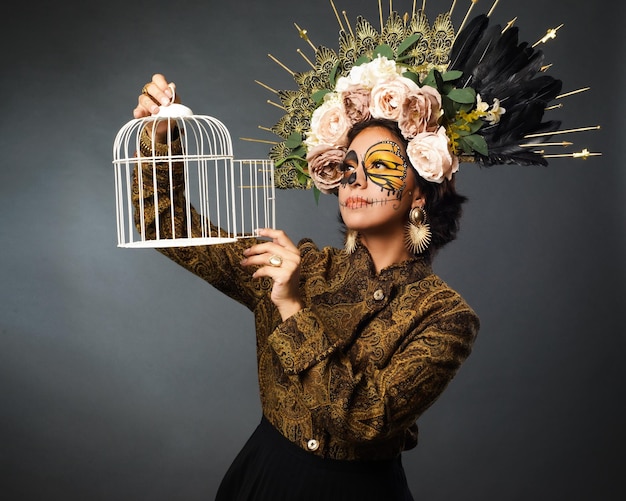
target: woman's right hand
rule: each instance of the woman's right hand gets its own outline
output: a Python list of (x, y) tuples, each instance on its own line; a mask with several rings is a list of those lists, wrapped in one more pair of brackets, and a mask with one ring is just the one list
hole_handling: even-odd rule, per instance
[(153, 75), (152, 80), (143, 87), (141, 93), (138, 97), (138, 102), (137, 106), (133, 111), (134, 118), (143, 118), (158, 113), (160, 106), (167, 106), (172, 103), (172, 96), (175, 94), (174, 102), (180, 103), (180, 99), (177, 93), (175, 93), (175, 83), (167, 81), (163, 75), (158, 73)]

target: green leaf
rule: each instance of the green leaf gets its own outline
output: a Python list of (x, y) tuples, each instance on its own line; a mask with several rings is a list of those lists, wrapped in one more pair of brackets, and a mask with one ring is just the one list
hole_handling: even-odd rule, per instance
[(321, 192), (314, 184), (313, 186), (313, 192), (316, 203), (317, 204), (319, 204), (319, 200)]
[(368, 63), (372, 61), (371, 57), (366, 54), (360, 56), (355, 62), (353, 66), (358, 66), (363, 64)]
[(327, 89), (324, 89), (317, 91), (312, 94), (311, 97), (316, 104), (320, 104), (323, 100), (324, 96), (330, 92), (332, 92), (331, 91)]
[(462, 76), (463, 72), (459, 70), (451, 70), (442, 74), (442, 79), (447, 82), (451, 81), (456, 80)]
[(488, 155), (488, 147), (486, 142), (484, 138), (477, 134), (467, 136), (463, 137), (459, 142), (459, 144), (464, 143), (472, 150), (486, 156)]
[(373, 54), (373, 58), (376, 58), (378, 56), (383, 56), (390, 60), (394, 60), (394, 54), (392, 49), (389, 45), (385, 44), (381, 44), (374, 49)]
[(419, 79), (419, 75), (410, 71), (404, 71), (406, 72), (402, 73), (402, 76), (411, 80), (417, 84), (419, 85), (420, 83)]
[(286, 147), (292, 150), (300, 146), (303, 140), (302, 134), (301, 134), (297, 132), (292, 132), (285, 142)]
[(418, 41), (419, 41), (421, 37), (421, 33), (416, 33), (407, 38), (398, 46), (397, 50), (397, 54), (399, 57), (403, 54), (413, 45)]
[(300, 171), (297, 174), (297, 179), (299, 184), (306, 186), (308, 184), (309, 178), (304, 172)]
[[(286, 157), (275, 162), (275, 167), (279, 167), (283, 164), (289, 161), (299, 162), (302, 163), (306, 163), (306, 159), (300, 156), (296, 155), (290, 155)], [(297, 167), (301, 168), (301, 166), (297, 164), (293, 164)]]
[[(462, 119), (460, 119), (455, 122), (458, 132), (461, 136), (465, 136), (475, 134), (484, 124), (483, 120), (478, 120), (474, 122), (469, 123)], [(469, 127), (469, 130), (464, 130), (458, 129), (459, 126)]]
[(458, 103), (467, 104), (474, 103), (476, 96), (476, 92), (471, 88), (458, 89), (456, 88), (449, 91), (447, 95), (450, 99)]

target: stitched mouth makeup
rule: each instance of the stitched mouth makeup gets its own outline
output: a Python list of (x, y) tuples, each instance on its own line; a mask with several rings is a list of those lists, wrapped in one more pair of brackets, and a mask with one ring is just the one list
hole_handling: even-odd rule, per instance
[(391, 202), (396, 202), (397, 204), (398, 200), (394, 198), (378, 199), (370, 199), (358, 196), (351, 196), (346, 199), (345, 202), (339, 204), (342, 208), (351, 209), (358, 209), (381, 206)]

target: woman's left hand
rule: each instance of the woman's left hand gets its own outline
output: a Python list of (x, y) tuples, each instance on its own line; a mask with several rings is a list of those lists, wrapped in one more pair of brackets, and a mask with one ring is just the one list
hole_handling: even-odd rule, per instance
[(284, 320), (301, 310), (304, 306), (299, 290), (300, 264), (300, 254), (298, 249), (282, 230), (268, 229), (259, 229), (257, 235), (270, 238), (273, 240), (253, 245), (244, 251), (244, 259), (240, 262), (244, 266), (260, 266), (252, 275), (255, 278), (268, 277), (273, 280), (271, 299), (278, 309), (283, 320)]

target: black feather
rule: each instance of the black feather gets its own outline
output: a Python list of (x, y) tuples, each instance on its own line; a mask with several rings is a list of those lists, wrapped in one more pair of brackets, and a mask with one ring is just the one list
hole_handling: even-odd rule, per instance
[[(518, 29), (513, 27), (503, 31), (499, 25), (489, 26), (489, 18), (485, 15), (479, 15), (472, 19), (458, 35), (451, 52), (449, 69), (462, 71), (463, 75), (456, 85), (472, 87), (481, 97), (483, 101), (491, 103), (495, 97), (506, 110), (497, 124), (484, 126), (480, 132), (488, 144), (488, 156), (476, 155), (476, 161), (483, 165), (490, 165), (514, 163), (522, 165), (547, 165), (546, 159), (541, 154), (520, 146), (529, 134), (554, 132), (561, 125), (558, 121), (542, 121), (546, 108), (561, 90), (562, 82), (541, 72), (544, 58), (543, 53), (518, 40)], [(551, 136), (548, 134), (532, 141), (538, 143), (546, 141)]]

